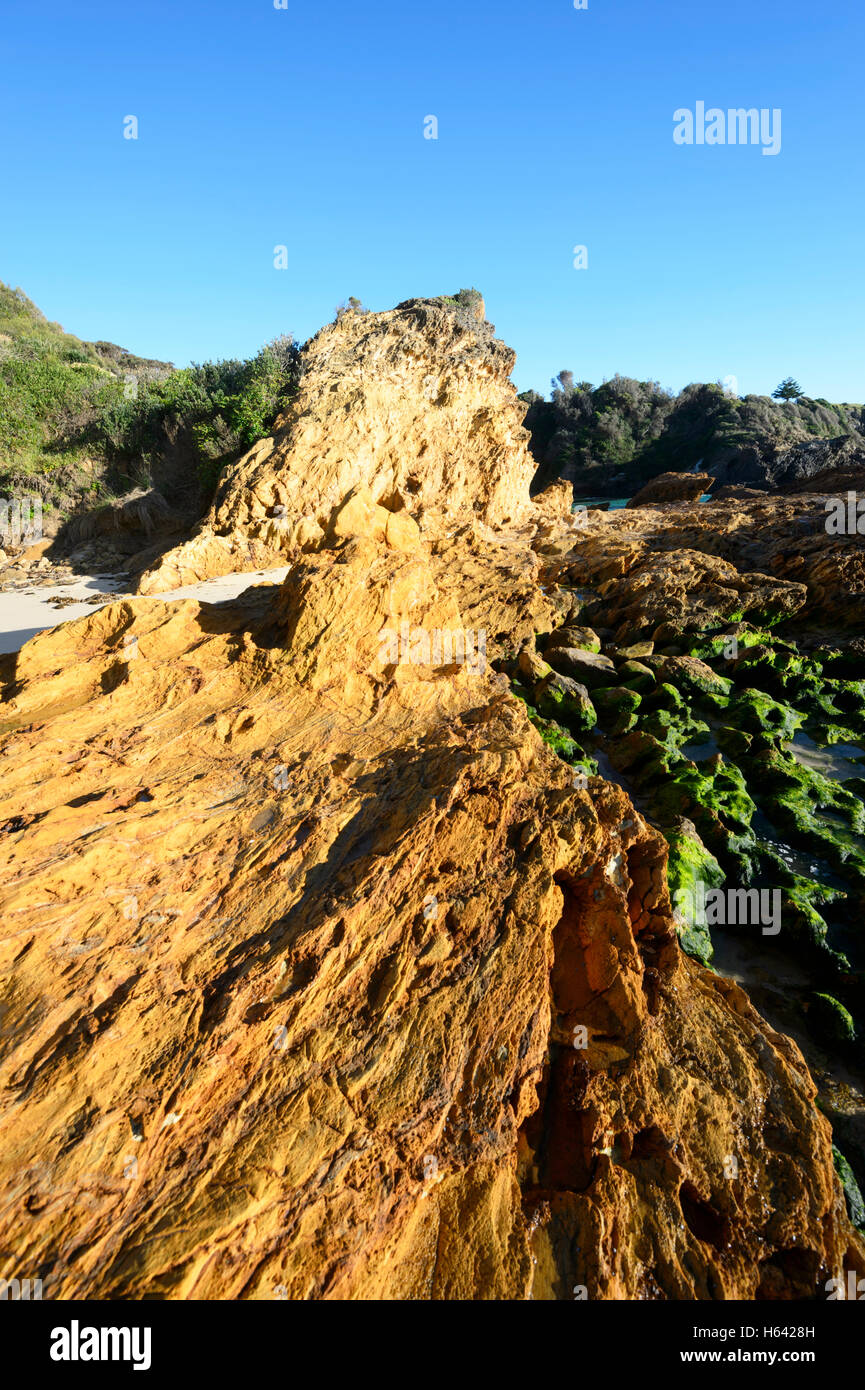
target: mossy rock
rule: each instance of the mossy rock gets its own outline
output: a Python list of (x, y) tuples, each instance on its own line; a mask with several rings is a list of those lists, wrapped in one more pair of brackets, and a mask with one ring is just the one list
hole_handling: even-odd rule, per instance
[(583, 635), (589, 633), (597, 642), (597, 647), (591, 646), (591, 650), (600, 650), (600, 638), (590, 629), (570, 621), (564, 625), (543, 636), (537, 636), (537, 645), (542, 651), (552, 650), (558, 647), (579, 647), (583, 645)]
[(689, 642), (687, 649), (688, 654), (706, 661), (731, 659), (726, 654), (733, 649), (731, 644), (735, 641), (735, 649), (739, 651), (759, 645), (770, 645), (774, 648), (783, 648), (796, 651), (789, 643), (779, 641), (777, 637), (763, 629), (753, 627), (749, 624), (738, 622), (728, 622), (721, 631)]
[(662, 708), (647, 711), (639, 717), (639, 727), (673, 750), (679, 751), (685, 743), (692, 742), (710, 736), (710, 727), (703, 721), (692, 717), (686, 709), (672, 711)]
[(655, 628), (651, 635), (653, 641), (657, 647), (665, 645), (676, 645), (683, 651), (689, 640), (689, 634), (676, 623), (667, 621)]
[(800, 763), (784, 749), (773, 749), (745, 762), (746, 772), (756, 783), (758, 801), (767, 803), (771, 812), (782, 811), (785, 828), (791, 825), (807, 830), (817, 829), (822, 833), (828, 832), (828, 825), (815, 819), (820, 811), (829, 811), (842, 818), (853, 834), (865, 834), (865, 805), (860, 797), (839, 783)]
[(615, 737), (625, 734), (635, 727), (637, 722), (636, 712), (641, 704), (641, 697), (636, 691), (620, 686), (599, 688), (593, 692), (593, 700), (597, 708), (601, 725), (608, 732)]
[[(782, 856), (774, 842), (761, 840), (757, 843), (762, 866), (771, 880), (810, 904), (826, 904), (845, 899), (848, 895), (844, 889), (832, 886), (821, 879), (806, 876), (793, 869)], [(814, 872), (831, 872), (828, 866), (822, 865), (819, 860), (819, 856), (815, 856)]]
[(665, 658), (658, 674), (659, 681), (672, 683), (680, 692), (697, 696), (707, 695), (720, 696), (729, 696), (733, 689), (733, 682), (727, 678), (719, 675), (706, 663), (695, 657), (682, 655)]
[(861, 726), (852, 728), (847, 725), (840, 725), (832, 721), (825, 722), (821, 720), (809, 720), (806, 727), (811, 737), (819, 744), (830, 746), (847, 743), (861, 746), (864, 738)]
[(843, 1188), (849, 1218), (852, 1225), (865, 1235), (865, 1200), (852, 1169), (844, 1156), (837, 1147), (833, 1144), (832, 1150), (834, 1167)]
[(677, 734), (679, 722), (675, 715), (666, 710), (647, 711), (638, 719), (640, 729), (661, 743), (673, 753), (679, 753), (679, 740)]
[[(511, 694), (530, 707), (533, 697), (531, 691), (526, 689), (521, 682), (520, 677), (515, 675), (510, 678), (511, 688)], [(533, 707), (530, 712), (534, 713)]]
[(665, 819), (678, 814), (708, 812), (728, 830), (733, 830), (748, 837), (748, 844), (757, 844), (750, 836), (750, 826), (757, 807), (748, 792), (745, 780), (740, 770), (734, 765), (725, 764), (717, 757), (699, 766), (686, 762), (675, 768), (668, 783), (657, 791), (652, 806), (660, 818)]
[(580, 773), (586, 778), (599, 775), (599, 767), (597, 761), (593, 759), (583, 752), (572, 765), (575, 776)]
[(828, 943), (828, 923), (807, 896), (794, 889), (782, 889), (782, 918), (785, 937), (795, 943), (798, 950), (809, 954), (816, 951), (824, 966), (830, 966), (840, 975), (849, 973), (850, 963), (844, 955), (832, 949)]
[(520, 652), (517, 659), (517, 671), (520, 677), (524, 678), (529, 685), (534, 685), (550, 673), (553, 667), (529, 647), (524, 647)]
[(576, 759), (582, 755), (582, 751), (567, 731), (554, 721), (546, 719), (537, 714), (530, 715), (530, 721), (537, 730), (543, 740), (560, 758), (569, 763), (574, 763)]
[(722, 633), (692, 641), (688, 643), (685, 654), (689, 655), (706, 662), (727, 660), (727, 653), (730, 649), (731, 635)]
[(832, 648), (824, 648), (812, 655), (812, 660), (819, 660), (824, 672), (832, 678), (865, 680), (865, 651), (849, 647), (844, 649)]
[(741, 772), (734, 765), (726, 765), (718, 755), (698, 765), (682, 760), (672, 768), (668, 776), (650, 788), (650, 808), (652, 816), (662, 825), (672, 822), (676, 816), (685, 816), (693, 822), (703, 842), (739, 884), (750, 885), (755, 880), (759, 865), (757, 855), (758, 841), (750, 823), (757, 808), (747, 791)]
[(555, 640), (547, 643), (545, 650), (557, 647), (565, 647), (597, 653), (601, 652), (601, 639), (594, 630), (588, 627), (569, 626), (552, 635)]
[(667, 682), (659, 682), (645, 698), (646, 707), (653, 709), (660, 708), (672, 711), (687, 711), (688, 707), (687, 702), (674, 685)]
[(767, 738), (789, 740), (805, 721), (805, 716), (796, 710), (775, 700), (763, 691), (749, 688), (740, 692), (731, 699), (726, 709), (725, 720), (732, 726), (753, 734), (760, 734)]
[(733, 677), (739, 679), (749, 671), (761, 672), (767, 675), (770, 679), (776, 676), (775, 664), (777, 659), (776, 654), (772, 647), (763, 642), (744, 649), (733, 663)]
[(715, 730), (715, 737), (719, 748), (731, 758), (736, 759), (747, 754), (753, 742), (753, 737), (742, 730), (726, 726), (721, 726)]
[(758, 846), (758, 862), (763, 878), (781, 887), (782, 896), (782, 917), (784, 936), (794, 943), (800, 953), (804, 950), (807, 957), (816, 952), (823, 966), (842, 973), (848, 972), (850, 967), (847, 958), (828, 945), (828, 924), (817, 907), (844, 899), (848, 896), (844, 890), (832, 887), (816, 879), (804, 876), (794, 871), (771, 842), (759, 841)]
[(566, 676), (553, 672), (535, 687), (534, 696), (536, 707), (544, 717), (565, 725), (573, 732), (587, 731), (597, 725), (597, 715), (585, 686)]
[(571, 646), (565, 647), (557, 646), (546, 650), (546, 656), (553, 668), (578, 680), (590, 690), (602, 686), (608, 686), (617, 682), (615, 662), (605, 654), (578, 647)]
[(825, 993), (814, 993), (811, 998), (808, 1016), (815, 1031), (823, 1040), (831, 1045), (845, 1047), (856, 1040), (856, 1032), (853, 1018), (845, 1006), (832, 996)]
[(700, 706), (707, 713), (712, 715), (716, 718), (726, 720), (728, 717), (727, 713), (731, 700), (729, 696), (711, 693), (706, 693), (699, 697)]
[(618, 677), (619, 683), (641, 694), (651, 691), (657, 682), (654, 672), (644, 663), (638, 660), (628, 659), (621, 664), (618, 669)]
[(678, 820), (673, 827), (663, 832), (670, 848), (667, 870), (668, 885), (673, 913), (682, 949), (705, 965), (709, 965), (714, 951), (707, 922), (699, 920), (698, 905), (698, 886), (701, 882), (706, 889), (722, 887), (725, 880), (720, 864), (702, 842), (693, 824), (686, 820)]
[(655, 738), (638, 730), (633, 730), (614, 744), (610, 750), (610, 758), (616, 770), (627, 774), (639, 787), (666, 780), (670, 774), (671, 765), (681, 761), (680, 757)]
[(792, 617), (802, 608), (807, 600), (807, 593), (803, 584), (801, 596), (790, 594), (785, 599), (779, 599), (779, 605), (765, 608), (755, 608), (748, 610), (748, 619), (755, 627), (772, 628)]
[(639, 642), (617, 649), (615, 659), (623, 661), (629, 660), (642, 661), (654, 654), (654, 643), (650, 640)]
[(852, 682), (830, 681), (815, 670), (806, 670), (798, 674), (778, 676), (773, 687), (761, 677), (761, 683), (810, 717), (831, 721), (843, 722), (848, 712), (855, 717), (860, 714), (856, 694), (857, 683)]
[(588, 688), (610, 685), (616, 678), (616, 669), (611, 659), (597, 652), (575, 647), (555, 647), (546, 651), (550, 666), (561, 674), (582, 683)]
[(857, 680), (837, 680), (823, 677), (823, 692), (830, 697), (834, 705), (845, 715), (857, 715), (861, 721), (865, 721), (865, 681)]

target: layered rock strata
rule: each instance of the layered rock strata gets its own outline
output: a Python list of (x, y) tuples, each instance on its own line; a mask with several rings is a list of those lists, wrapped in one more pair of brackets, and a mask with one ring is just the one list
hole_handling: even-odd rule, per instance
[[(685, 955), (667, 881), (668, 842), (622, 788), (596, 774), (590, 747), (609, 674), (646, 682), (646, 644), (612, 656), (583, 620), (588, 584), (619, 626), (656, 623), (640, 594), (682, 584), (662, 564), (636, 594), (616, 596), (652, 550), (650, 509), (581, 526), (559, 488), (529, 503), (526, 455), (504, 350), (439, 317), (450, 309), (414, 303), (319, 335), (296, 412), (270, 448), (226, 481), (213, 513), (238, 545), (260, 545), (274, 505), (294, 525), (308, 514), (320, 531), (292, 548), (288, 578), (219, 606), (136, 597), (39, 636), (2, 664), (2, 979), (0, 1047), (0, 1246), (7, 1269), (42, 1279), (45, 1298), (729, 1299), (825, 1297), (827, 1282), (865, 1264), (833, 1162), (831, 1132), (799, 1048), (760, 1019), (741, 987)], [(717, 585), (788, 613), (806, 601), (797, 581), (744, 573), (717, 558)], [(700, 679), (699, 663), (671, 669), (670, 680)], [(191, 573), (175, 551), (171, 582)]]

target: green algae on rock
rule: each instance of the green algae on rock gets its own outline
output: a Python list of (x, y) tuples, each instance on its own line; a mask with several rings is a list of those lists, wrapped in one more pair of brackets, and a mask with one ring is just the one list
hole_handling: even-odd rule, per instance
[(705, 847), (692, 823), (682, 818), (663, 832), (670, 848), (667, 872), (671, 901), (674, 907), (674, 916), (682, 948), (705, 965), (710, 965), (713, 953), (711, 936), (703, 914), (699, 912), (698, 904), (700, 900), (699, 885), (709, 888), (721, 887), (726, 879), (718, 861)]
[(574, 732), (589, 730), (597, 724), (597, 715), (585, 686), (567, 676), (552, 672), (537, 684), (534, 690), (535, 705), (543, 716), (563, 723)]
[(827, 1040), (836, 1045), (843, 1045), (855, 1041), (856, 1033), (854, 1021), (848, 1009), (835, 998), (827, 993), (815, 992), (813, 996), (810, 1011), (815, 1027)]
[(641, 697), (635, 690), (622, 686), (611, 686), (596, 689), (593, 693), (593, 701), (596, 707), (601, 725), (610, 736), (617, 737), (627, 733), (637, 725), (637, 712), (642, 702)]
[(852, 1224), (861, 1232), (865, 1233), (865, 1201), (850, 1164), (838, 1148), (833, 1143), (833, 1162), (843, 1187), (849, 1217)]
[(545, 653), (549, 652), (558, 647), (565, 647), (585, 650), (599, 654), (601, 650), (601, 638), (590, 628), (567, 625), (551, 633), (542, 641), (542, 648)]

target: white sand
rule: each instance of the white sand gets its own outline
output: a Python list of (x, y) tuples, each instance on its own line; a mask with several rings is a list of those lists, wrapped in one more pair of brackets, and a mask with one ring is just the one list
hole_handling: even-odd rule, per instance
[[(16, 651), (39, 632), (92, 613), (112, 600), (108, 597), (101, 603), (85, 603), (86, 596), (96, 593), (126, 592), (124, 579), (109, 575), (84, 576), (72, 584), (48, 585), (30, 590), (0, 592), (0, 654)], [(236, 573), (205, 581), (154, 596), (164, 601), (189, 598), (210, 603), (233, 599), (250, 586), (262, 583), (279, 584), (288, 573), (288, 566), (266, 571)], [(68, 597), (83, 600), (60, 608), (53, 608), (48, 600), (54, 597)]]

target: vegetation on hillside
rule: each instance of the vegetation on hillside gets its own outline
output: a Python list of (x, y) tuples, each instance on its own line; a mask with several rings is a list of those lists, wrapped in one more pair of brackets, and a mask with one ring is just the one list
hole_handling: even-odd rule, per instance
[[(110, 342), (84, 342), (48, 320), (23, 292), (0, 283), (0, 495), (40, 494), (47, 516), (100, 505), (135, 489), (157, 488), (175, 510), (199, 514), (211, 499), (220, 471), (266, 434), (297, 389), (301, 351), (290, 337), (278, 338), (249, 359), (208, 362), (175, 370), (170, 364), (138, 357)], [(562, 475), (572, 481), (578, 494), (630, 492), (659, 472), (723, 466), (743, 450), (790, 447), (805, 440), (865, 432), (864, 408), (797, 396), (798, 384), (788, 378), (778, 389), (779, 401), (752, 395), (739, 399), (718, 385), (693, 384), (676, 395), (654, 382), (642, 382), (618, 375), (596, 387), (563, 370), (555, 380), (549, 401), (535, 392), (524, 393), (533, 454), (539, 463), (535, 491)], [(496, 332), (483, 316), (481, 292), (473, 288), (432, 300), (483, 341)], [(369, 312), (354, 296), (338, 308), (337, 315)]]
[[(206, 501), (214, 491), (220, 470), (265, 436), (297, 386), (299, 349), (290, 337), (284, 336), (263, 347), (252, 359), (233, 359), (197, 364), (175, 371), (163, 380), (144, 380), (131, 398), (121, 393), (96, 416), (88, 434), (101, 455), (113, 461), (115, 473), (140, 486), (156, 480), (164, 491), (185, 492), (190, 501), (197, 489)], [(164, 476), (173, 473), (173, 482)]]
[(538, 490), (562, 475), (573, 480), (577, 491), (605, 493), (619, 479), (619, 485), (635, 488), (653, 476), (664, 471), (686, 471), (699, 465), (705, 470), (729, 461), (747, 446), (785, 448), (815, 437), (829, 438), (865, 431), (865, 414), (861, 406), (832, 404), (826, 400), (803, 397), (778, 403), (765, 396), (736, 397), (717, 384), (692, 384), (677, 395), (654, 382), (642, 382), (618, 375), (596, 387), (587, 382), (575, 382), (570, 372), (563, 372), (553, 381), (550, 401), (531, 391), (520, 397), (530, 405), (525, 422), (532, 434), (531, 449), (540, 466), (534, 484)]
[(82, 505), (96, 505), (132, 488), (156, 485), (172, 502), (195, 509), (206, 503), (215, 486), (219, 471), (265, 434), (297, 385), (299, 350), (289, 337), (278, 338), (250, 359), (210, 362), (176, 370), (169, 364), (140, 358), (109, 342), (84, 342), (47, 320), (22, 291), (0, 284), (0, 494), (39, 493), (47, 510), (65, 514)]

